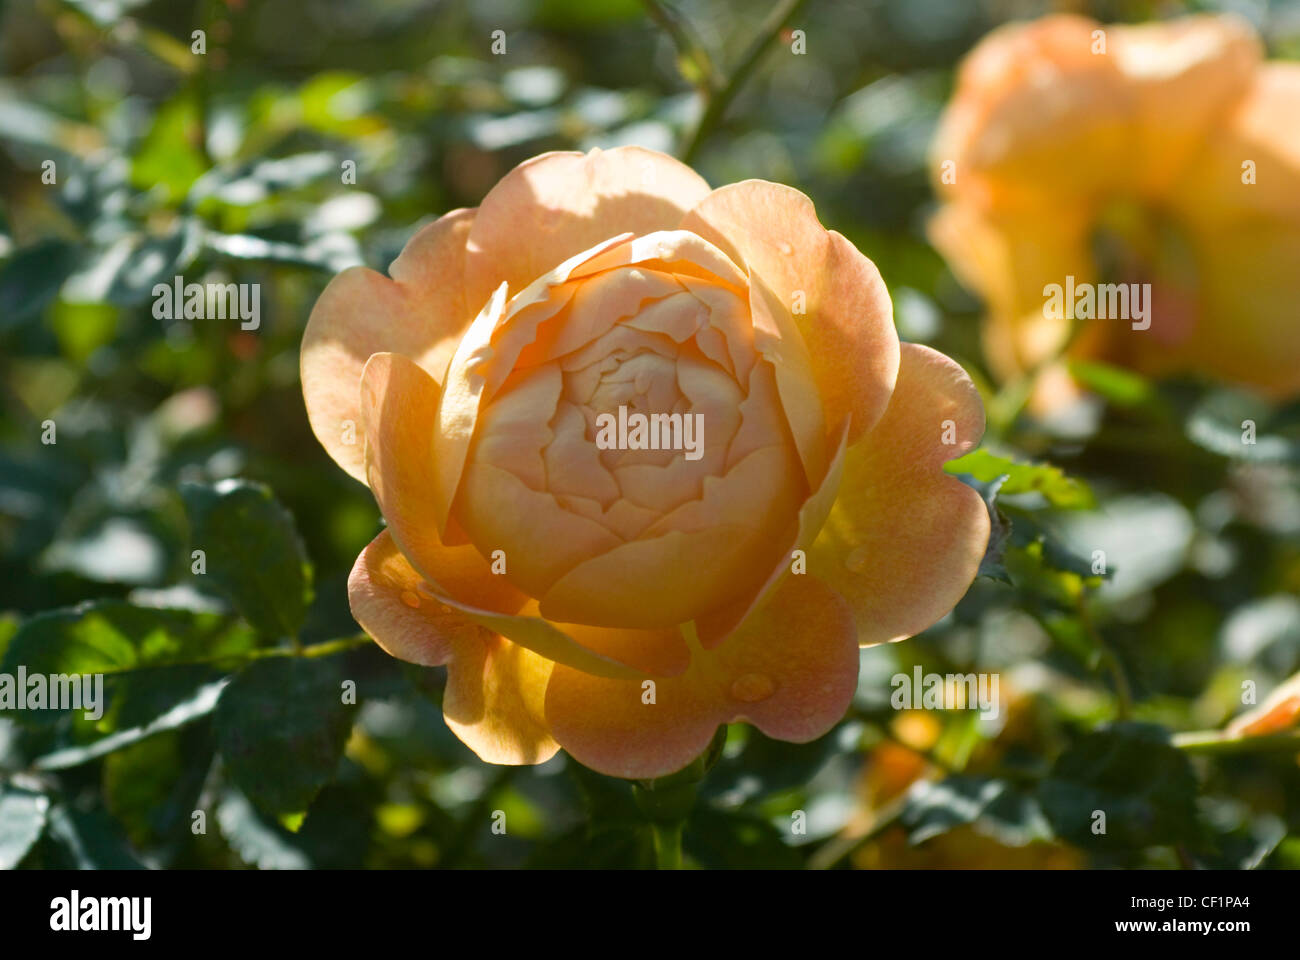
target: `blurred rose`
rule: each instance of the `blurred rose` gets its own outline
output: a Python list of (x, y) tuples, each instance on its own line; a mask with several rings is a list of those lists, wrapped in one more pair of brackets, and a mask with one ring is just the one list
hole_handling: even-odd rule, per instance
[[(473, 209), (452, 212), (415, 234), (386, 277), (360, 267), (343, 273), (321, 294), (303, 339), (302, 380), (312, 429), (337, 462), (374, 492), (388, 527), (359, 557), (349, 583), (353, 615), (385, 650), (411, 662), (450, 667), (443, 709), (449, 726), (485, 760), (504, 763), (542, 762), (562, 746), (582, 763), (611, 775), (650, 778), (681, 768), (705, 748), (718, 724), (744, 718), (772, 737), (802, 742), (823, 734), (844, 714), (856, 685), (859, 644), (899, 639), (927, 627), (953, 607), (974, 577), (988, 537), (987, 511), (976, 493), (940, 470), (943, 462), (973, 447), (984, 427), (977, 391), (956, 364), (930, 349), (897, 343), (887, 293), (875, 267), (838, 233), (825, 231), (806, 196), (781, 185), (751, 180), (712, 191), (691, 169), (655, 151), (624, 149), (546, 154), (516, 167)], [(628, 449), (601, 443), (604, 417), (621, 411), (697, 422), (696, 449)]]
[(1265, 736), (1284, 732), (1300, 724), (1300, 674), (1296, 674), (1278, 687), (1261, 705), (1240, 715), (1227, 725), (1227, 735), (1234, 737)]
[[(1300, 122), (1300, 63), (1263, 62), (1260, 42), (1247, 23), (1236, 18), (1205, 16), (1137, 26), (1108, 26), (1070, 15), (996, 29), (966, 58), (932, 149), (932, 170), (943, 204), (931, 225), (932, 238), (960, 278), (987, 300), (986, 351), (997, 375), (1008, 379), (1053, 360), (1071, 333), (1072, 317), (1046, 310), (1049, 284), (1150, 284), (1149, 316), (1083, 320), (1067, 356), (1106, 361), (1153, 375), (1189, 371), (1257, 388), (1274, 399), (1300, 393)], [(1060, 365), (1048, 367), (1035, 400), (1041, 408), (1074, 392)]]

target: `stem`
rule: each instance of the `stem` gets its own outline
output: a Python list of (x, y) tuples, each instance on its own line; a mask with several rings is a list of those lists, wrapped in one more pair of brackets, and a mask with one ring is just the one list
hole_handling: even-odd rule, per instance
[(1132, 711), (1132, 696), (1131, 687), (1121, 661), (1113, 649), (1105, 639), (1093, 620), (1087, 605), (1087, 591), (1082, 591), (1079, 595), (1077, 605), (1080, 622), (1098, 652), (1102, 662), (1106, 666), (1114, 684), (1117, 700), (1117, 719), (1122, 722), (1130, 718)]
[(694, 35), (684, 18), (673, 8), (656, 0), (642, 0), (649, 16), (664, 29), (681, 55), (693, 65), (697, 75), (693, 83), (707, 96), (719, 89), (720, 81), (707, 51)]
[(682, 842), (683, 824), (679, 822), (670, 823), (662, 822), (652, 822), (651, 826), (657, 870), (677, 870), (682, 868)]
[(1278, 734), (1259, 736), (1230, 735), (1220, 731), (1211, 730), (1175, 734), (1172, 738), (1172, 745), (1188, 753), (1210, 755), (1228, 755), (1279, 751), (1284, 752), (1300, 752), (1300, 730)]
[(806, 0), (780, 0), (761, 24), (749, 46), (721, 89), (708, 98), (705, 108), (687, 141), (682, 152), (682, 160), (688, 164), (693, 161), (703, 142), (719, 123), (728, 107), (758, 65), (774, 38), (802, 8)]

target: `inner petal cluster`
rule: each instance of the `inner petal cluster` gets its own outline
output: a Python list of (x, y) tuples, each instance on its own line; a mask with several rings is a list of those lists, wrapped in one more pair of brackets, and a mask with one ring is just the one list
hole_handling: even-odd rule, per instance
[(481, 406), (453, 513), (485, 557), (502, 550), (508, 578), (541, 602), (541, 613), (557, 621), (624, 627), (662, 626), (691, 620), (739, 596), (767, 576), (809, 490), (778, 395), (773, 365), (756, 351), (747, 289), (690, 263), (652, 262), (615, 266), (557, 284), (538, 300), (509, 315), (494, 333)]

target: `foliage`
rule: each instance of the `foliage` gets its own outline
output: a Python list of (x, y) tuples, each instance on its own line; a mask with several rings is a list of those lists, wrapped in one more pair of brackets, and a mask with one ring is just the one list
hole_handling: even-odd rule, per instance
[[(981, 305), (961, 289), (923, 235), (930, 195), (924, 153), (959, 56), (994, 25), (997, 6), (961, 2), (779, 3), (766, 24), (739, 0), (654, 3), (527, 0), (512, 4), (430, 3), (254, 3), (48, 0), (0, 11), (0, 672), (104, 673), (103, 712), (0, 710), (0, 867), (653, 866), (679, 838), (685, 864), (706, 867), (967, 866), (1300, 867), (1300, 744), (1285, 736), (1258, 749), (1209, 734), (1240, 710), (1243, 681), (1265, 692), (1300, 668), (1300, 412), (1202, 382), (1156, 382), (1095, 363), (1073, 373), (1097, 398), (1095, 422), (1065, 430), (1029, 417), (1014, 389), (995, 390), (977, 339)], [(819, 216), (877, 262), (893, 296), (900, 335), (957, 356), (984, 391), (991, 418), (985, 446), (947, 466), (986, 498), (995, 531), (981, 577), (951, 615), (910, 642), (867, 650), (851, 716), (813, 744), (782, 744), (740, 725), (724, 731), (706, 771), (674, 787), (685, 818), (663, 813), (667, 787), (606, 779), (560, 757), (536, 769), (486, 767), (446, 729), (439, 709), (445, 676), (392, 660), (360, 634), (346, 607), (346, 574), (382, 521), (367, 491), (334, 468), (308, 430), (297, 378), (298, 345), (310, 306), (333, 273), (358, 263), (384, 270), (420, 221), (474, 203), (512, 165), (535, 153), (629, 142), (685, 153), (714, 185), (756, 176), (796, 185), (816, 200)], [(157, 316), (154, 288), (176, 278), (260, 285), (261, 324)], [(1000, 712), (893, 709), (891, 678), (990, 672), (1000, 678)], [(1157, 4), (1085, 3), (1102, 19), (1145, 20)], [(1300, 33), (1274, 17), (1271, 47), (1300, 51)], [(805, 31), (808, 55), (791, 54), (791, 28)], [(1239, 442), (1244, 419), (1258, 424), (1256, 444)], [(509, 38), (504, 57), (489, 52), (495, 29)], [(191, 31), (204, 30), (206, 54), (192, 53)]]

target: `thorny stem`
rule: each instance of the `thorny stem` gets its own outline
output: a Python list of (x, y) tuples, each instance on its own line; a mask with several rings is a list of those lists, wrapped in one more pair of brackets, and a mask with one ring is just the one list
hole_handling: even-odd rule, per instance
[(773, 40), (801, 9), (806, 0), (781, 0), (771, 10), (756, 32), (750, 44), (722, 87), (708, 96), (704, 109), (682, 151), (682, 158), (685, 163), (691, 163), (705, 140), (721, 120), (732, 101), (761, 61)]

